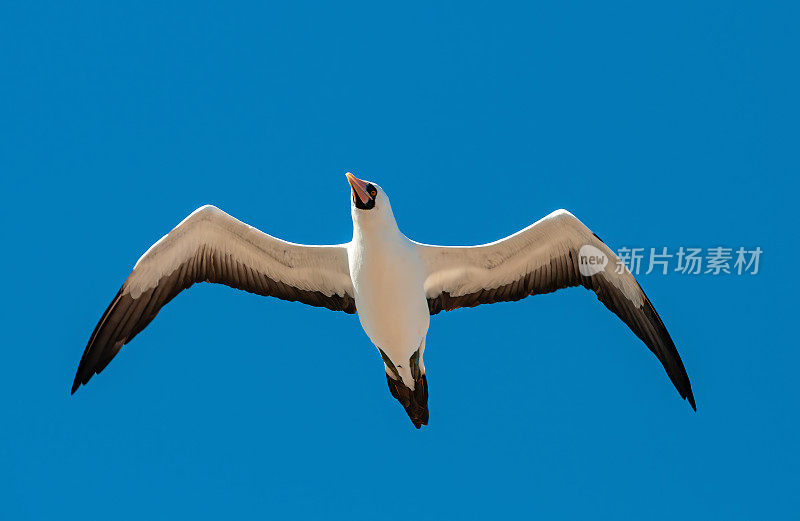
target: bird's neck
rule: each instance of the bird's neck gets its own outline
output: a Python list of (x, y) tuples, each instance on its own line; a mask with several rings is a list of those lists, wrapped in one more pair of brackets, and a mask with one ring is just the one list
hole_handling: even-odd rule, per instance
[(392, 214), (378, 214), (368, 215), (366, 212), (362, 214), (354, 214), (353, 219), (353, 240), (357, 242), (368, 243), (375, 243), (389, 241), (395, 241), (400, 238), (404, 237), (400, 231)]

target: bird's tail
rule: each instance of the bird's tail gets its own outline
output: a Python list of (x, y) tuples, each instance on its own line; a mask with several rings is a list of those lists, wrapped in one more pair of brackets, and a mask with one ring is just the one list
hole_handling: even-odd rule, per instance
[(425, 374), (421, 374), (414, 382), (415, 387), (413, 391), (400, 380), (396, 380), (387, 374), (387, 382), (392, 396), (398, 400), (405, 409), (414, 426), (418, 429), (423, 425), (427, 425), (429, 416), (428, 405), (428, 389)]

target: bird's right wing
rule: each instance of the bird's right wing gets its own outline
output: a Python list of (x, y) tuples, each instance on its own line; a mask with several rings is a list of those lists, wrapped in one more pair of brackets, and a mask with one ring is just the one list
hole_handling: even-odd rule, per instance
[[(416, 244), (426, 270), (425, 288), (431, 315), (446, 310), (498, 302), (519, 300), (530, 295), (543, 294), (569, 287), (582, 286), (595, 292), (599, 300), (635, 333), (659, 359), (679, 393), (695, 408), (695, 404), (688, 376), (676, 348), (660, 317), (634, 277), (613, 252), (588, 228), (570, 213), (560, 209), (511, 236), (492, 243), (475, 246), (439, 246)], [(603, 266), (586, 264), (581, 268), (582, 257), (606, 258)]]
[(194, 212), (153, 246), (141, 257), (94, 329), (80, 362), (72, 388), (73, 393), (94, 375), (102, 371), (121, 348), (153, 320), (161, 308), (183, 290), (199, 282), (214, 282), (261, 295), (352, 313), (356, 311), (352, 284), (349, 273), (346, 245), (324, 246), (309, 246), (291, 243), (270, 236), (234, 218), (212, 206), (204, 206)]

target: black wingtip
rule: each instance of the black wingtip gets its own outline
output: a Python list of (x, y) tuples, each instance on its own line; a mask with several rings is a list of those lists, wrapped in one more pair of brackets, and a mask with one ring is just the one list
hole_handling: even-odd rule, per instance
[(71, 388), (70, 395), (74, 395), (76, 391), (80, 388), (80, 386), (86, 383), (88, 379), (84, 380), (81, 376), (81, 369), (80, 366), (76, 374)]
[(691, 391), (690, 390), (686, 398), (694, 411), (695, 412), (697, 412), (697, 410), (694, 397)]

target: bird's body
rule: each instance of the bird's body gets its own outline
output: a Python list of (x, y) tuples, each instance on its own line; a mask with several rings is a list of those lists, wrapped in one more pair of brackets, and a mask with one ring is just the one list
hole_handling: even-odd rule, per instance
[(406, 385), (413, 390), (414, 382), (409, 361), (413, 354), (423, 345), (430, 321), (430, 315), (425, 294), (423, 266), (415, 244), (405, 237), (393, 222), (361, 223), (356, 215), (353, 240), (348, 247), (348, 260), (358, 315), (363, 329), (374, 345), (396, 363), (397, 371)]
[(72, 392), (106, 367), (120, 349), (153, 320), (160, 309), (181, 291), (198, 282), (215, 282), (259, 294), (357, 314), (364, 330), (381, 355), (390, 392), (402, 404), (417, 429), (428, 422), (428, 388), (423, 357), (430, 317), (441, 311), (519, 299), (572, 286), (582, 286), (590, 290), (636, 334), (659, 359), (681, 396), (695, 405), (687, 373), (664, 324), (629, 270), (620, 268), (619, 258), (594, 234), (570, 213), (559, 209), (521, 231), (493, 243), (457, 247), (426, 245), (409, 240), (399, 229), (386, 194), (379, 187), (347, 173), (352, 191), (353, 240), (346, 245), (312, 246), (290, 243), (270, 236), (208, 205), (195, 211), (142, 256), (93, 331), (76, 373)]

